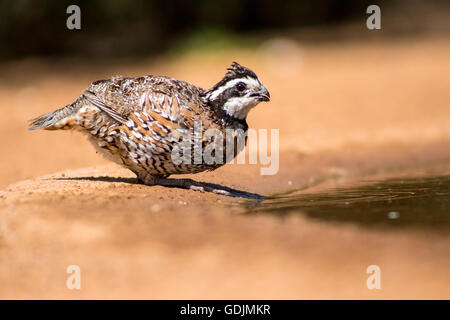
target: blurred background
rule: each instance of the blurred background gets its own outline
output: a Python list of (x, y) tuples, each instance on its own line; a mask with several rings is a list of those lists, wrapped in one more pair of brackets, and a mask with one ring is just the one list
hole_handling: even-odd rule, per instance
[[(348, 39), (386, 38), (407, 37), (412, 38), (428, 33), (448, 33), (450, 26), (448, 15), (450, 11), (450, 2), (443, 0), (399, 0), (385, 1), (333, 0), (299, 1), (291, 0), (280, 2), (271, 0), (185, 1), (146, 1), (142, 0), (84, 1), (19, 0), (15, 1), (1, 0), (0, 5), (0, 58), (4, 60), (28, 57), (44, 57), (50, 59), (65, 57), (77, 57), (93, 59), (146, 57), (189, 50), (199, 50), (233, 45), (237, 46), (254, 47), (271, 37), (283, 35), (302, 42), (337, 41)], [(366, 9), (372, 3), (382, 7), (383, 32), (371, 32), (365, 27)], [(80, 32), (66, 29), (66, 8), (74, 4), (81, 8), (82, 24)]]

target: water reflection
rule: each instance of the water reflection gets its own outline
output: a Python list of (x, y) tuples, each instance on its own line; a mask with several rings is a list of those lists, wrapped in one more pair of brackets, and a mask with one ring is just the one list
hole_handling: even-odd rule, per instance
[(333, 189), (323, 193), (301, 194), (277, 197), (257, 203), (246, 204), (249, 213), (262, 212), (268, 212), (274, 214), (283, 214), (295, 210), (299, 210), (312, 218), (343, 222), (353, 222), (372, 227), (407, 227), (431, 228), (448, 232), (450, 228), (450, 176), (439, 176), (405, 179), (393, 179), (375, 182), (358, 187)]

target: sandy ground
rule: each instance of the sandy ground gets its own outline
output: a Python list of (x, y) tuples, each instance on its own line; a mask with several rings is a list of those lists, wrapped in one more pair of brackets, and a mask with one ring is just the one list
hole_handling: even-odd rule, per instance
[[(275, 176), (260, 176), (259, 165), (228, 165), (214, 172), (188, 176), (198, 181), (209, 182), (244, 191), (266, 195), (301, 188), (308, 192), (349, 185), (363, 178), (437, 173), (448, 174), (450, 166), (450, 59), (449, 39), (424, 39), (389, 43), (339, 44), (300, 46), (284, 41), (271, 41), (255, 52), (228, 51), (217, 54), (195, 55), (169, 60), (151, 60), (134, 63), (112, 63), (93, 67), (75, 62), (64, 65), (47, 65), (31, 59), (4, 65), (0, 80), (1, 135), (0, 149), (0, 298), (370, 298), (450, 298), (450, 237), (427, 230), (390, 230), (368, 229), (350, 223), (340, 224), (308, 219), (298, 211), (281, 218), (273, 214), (243, 215), (242, 199), (178, 189), (137, 185), (131, 173), (101, 158), (81, 134), (66, 132), (26, 132), (28, 119), (71, 102), (91, 81), (115, 75), (167, 74), (206, 87), (220, 79), (226, 66), (234, 59), (254, 69), (273, 97), (269, 104), (262, 104), (250, 113), (248, 121), (252, 128), (280, 129), (280, 171)], [(366, 268), (374, 264), (381, 267), (381, 290), (368, 290)], [(81, 290), (69, 290), (66, 286), (68, 265), (78, 265), (81, 270)]]

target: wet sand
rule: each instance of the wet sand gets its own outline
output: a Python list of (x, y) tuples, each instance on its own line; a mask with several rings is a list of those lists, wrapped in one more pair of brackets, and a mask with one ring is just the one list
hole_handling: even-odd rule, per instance
[[(0, 203), (0, 298), (276, 298), (450, 298), (450, 236), (429, 229), (407, 228), (401, 230), (368, 228), (352, 223), (327, 222), (310, 219), (297, 209), (281, 217), (273, 213), (245, 214), (242, 203), (250, 200), (157, 186), (152, 187), (136, 184), (132, 173), (102, 159), (81, 134), (66, 132), (26, 132), (28, 119), (71, 102), (91, 81), (116, 75), (166, 74), (206, 87), (219, 80), (227, 66), (233, 59), (254, 69), (271, 93), (272, 101), (259, 106), (250, 113), (248, 121), (252, 128), (280, 128), (280, 170), (276, 176), (260, 176), (260, 165), (228, 165), (215, 171), (186, 177), (261, 195), (267, 195), (301, 189), (305, 192), (324, 192), (329, 188), (350, 186), (364, 179), (381, 179), (386, 177), (448, 174), (450, 170), (449, 45), (448, 39), (422, 40), (413, 42), (350, 44), (295, 47), (271, 43), (254, 52), (234, 51), (173, 59), (92, 67), (75, 63), (73, 68), (65, 69), (31, 60), (5, 65), (0, 81), (1, 130)], [(368, 265), (378, 265), (381, 269), (381, 290), (369, 290), (366, 286)], [(77, 264), (81, 269), (81, 290), (68, 290), (66, 267)]]

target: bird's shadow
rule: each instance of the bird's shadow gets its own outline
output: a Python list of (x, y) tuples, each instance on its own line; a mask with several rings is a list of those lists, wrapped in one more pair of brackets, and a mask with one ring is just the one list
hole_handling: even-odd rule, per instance
[[(200, 182), (190, 179), (166, 179), (175, 182), (173, 185), (158, 185), (169, 188), (189, 189), (192, 187), (203, 188), (204, 192), (209, 192), (218, 193), (213, 191), (214, 190), (225, 191), (220, 195), (225, 195), (231, 197), (238, 198), (242, 198), (256, 200), (263, 200), (267, 198), (265, 196), (236, 189), (212, 183)], [(94, 177), (93, 175), (89, 177), (72, 177), (54, 178), (55, 180), (78, 181), (89, 181), (112, 182), (118, 182), (132, 184), (137, 184), (146, 185), (136, 178), (113, 177), (103, 176)], [(177, 185), (176, 184), (177, 181), (184, 182)]]

